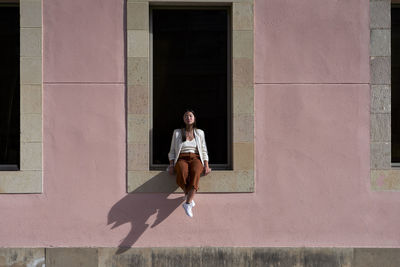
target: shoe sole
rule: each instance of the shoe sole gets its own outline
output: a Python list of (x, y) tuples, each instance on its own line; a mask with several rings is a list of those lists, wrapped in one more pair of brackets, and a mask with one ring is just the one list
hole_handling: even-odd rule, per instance
[(182, 208), (183, 207), (186, 214), (188, 216), (191, 218), (193, 217), (193, 212), (192, 215), (189, 214), (186, 209), (184, 204), (182, 204)]

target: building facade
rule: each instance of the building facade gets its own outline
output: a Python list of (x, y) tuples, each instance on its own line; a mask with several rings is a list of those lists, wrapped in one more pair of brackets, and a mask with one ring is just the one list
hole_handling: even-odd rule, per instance
[[(29, 254), (28, 261), (56, 266), (57, 262), (80, 258), (105, 266), (137, 259), (156, 265), (156, 255), (189, 255), (194, 262), (201, 262), (201, 255), (216, 259), (219, 252), (231, 259), (238, 258), (232, 265), (244, 265), (250, 259), (261, 262), (273, 261), (269, 255), (276, 255), (279, 260), (287, 259), (307, 265), (307, 259), (359, 266), (364, 261), (400, 261), (395, 255), (400, 244), (400, 192), (400, 174), (390, 159), (391, 98), (390, 1), (342, 0), (321, 1), (267, 0), (198, 1), (94, 0), (20, 0), (21, 124), (20, 170), (0, 172), (0, 263), (12, 264), (12, 253)], [(183, 199), (171, 176), (153, 164), (152, 135), (154, 116), (154, 62), (152, 9), (225, 9), (229, 19), (227, 27), (227, 118), (227, 164), (201, 179), (193, 219), (187, 218), (181, 206)], [(205, 134), (214, 130), (210, 125)], [(170, 108), (165, 104), (165, 114)]]

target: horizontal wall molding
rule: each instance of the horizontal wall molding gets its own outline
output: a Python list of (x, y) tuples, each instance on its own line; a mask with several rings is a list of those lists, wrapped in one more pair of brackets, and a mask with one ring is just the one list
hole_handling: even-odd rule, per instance
[(400, 266), (400, 248), (283, 248), (261, 247), (187, 247), (175, 248), (170, 248), (0, 248), (0, 265), (5, 266), (49, 266), (53, 267), (72, 266), (98, 267), (115, 266), (141, 266), (145, 267), (162, 266), (168, 267), (191, 266), (266, 266), (295, 266), (299, 267), (320, 266), (372, 267), (381, 266)]

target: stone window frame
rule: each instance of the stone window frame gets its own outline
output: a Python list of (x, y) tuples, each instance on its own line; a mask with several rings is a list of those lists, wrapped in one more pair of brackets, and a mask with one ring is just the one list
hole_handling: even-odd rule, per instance
[(169, 1), (161, 0), (154, 2), (147, 0), (127, 0), (126, 4), (127, 30), (126, 36), (127, 44), (127, 192), (182, 192), (175, 184), (175, 177), (170, 175), (165, 171), (158, 171), (150, 170), (150, 141), (151, 109), (150, 49), (149, 28), (150, 6), (157, 5), (174, 5), (213, 6), (218, 5), (229, 6), (231, 10), (232, 30), (232, 110), (233, 145), (232, 150), (233, 170), (215, 171), (201, 178), (201, 192), (254, 192), (254, 58), (253, 54), (254, 32), (254, 0), (217, 0), (213, 1), (209, 0), (198, 1), (194, 0), (176, 1)]
[[(20, 16), (20, 169), (17, 171), (0, 171), (0, 193), (42, 193), (42, 89), (42, 4), (41, 0), (19, 0)], [(11, 0), (10, 2), (16, 2)]]
[(392, 166), (391, 159), (391, 3), (400, 3), (400, 0), (370, 0), (370, 45), (371, 95), (370, 122), (370, 142), (371, 146), (370, 150), (371, 166), (370, 172), (371, 186), (372, 190), (377, 191), (396, 191), (400, 190), (400, 168)]

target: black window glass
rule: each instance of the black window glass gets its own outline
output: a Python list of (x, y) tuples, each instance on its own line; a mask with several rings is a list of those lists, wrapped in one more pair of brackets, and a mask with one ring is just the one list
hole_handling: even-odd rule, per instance
[(228, 27), (229, 11), (225, 8), (219, 9), (152, 9), (153, 75), (153, 116), (152, 149), (152, 164), (168, 164), (168, 155), (173, 129), (183, 126), (183, 112), (186, 107), (191, 107), (196, 112), (197, 126), (205, 131), (207, 146), (209, 151), (210, 163), (229, 165), (228, 149), (230, 138), (228, 128), (230, 124), (230, 102), (228, 89), (230, 85), (229, 57)]
[(391, 75), (392, 79), (391, 84), (391, 95), (392, 99), (391, 108), (392, 115), (391, 118), (392, 120), (391, 125), (392, 133), (392, 137), (391, 141), (392, 145), (391, 153), (392, 157), (392, 162), (396, 163), (400, 163), (400, 8), (394, 6), (392, 7), (391, 16), (392, 23), (391, 34), (391, 57), (392, 55), (391, 64)]
[(20, 129), (19, 125), (20, 109), (20, 94), (19, 61), (19, 8), (17, 4), (0, 4), (0, 80), (0, 170), (9, 169), (17, 169), (19, 164)]

